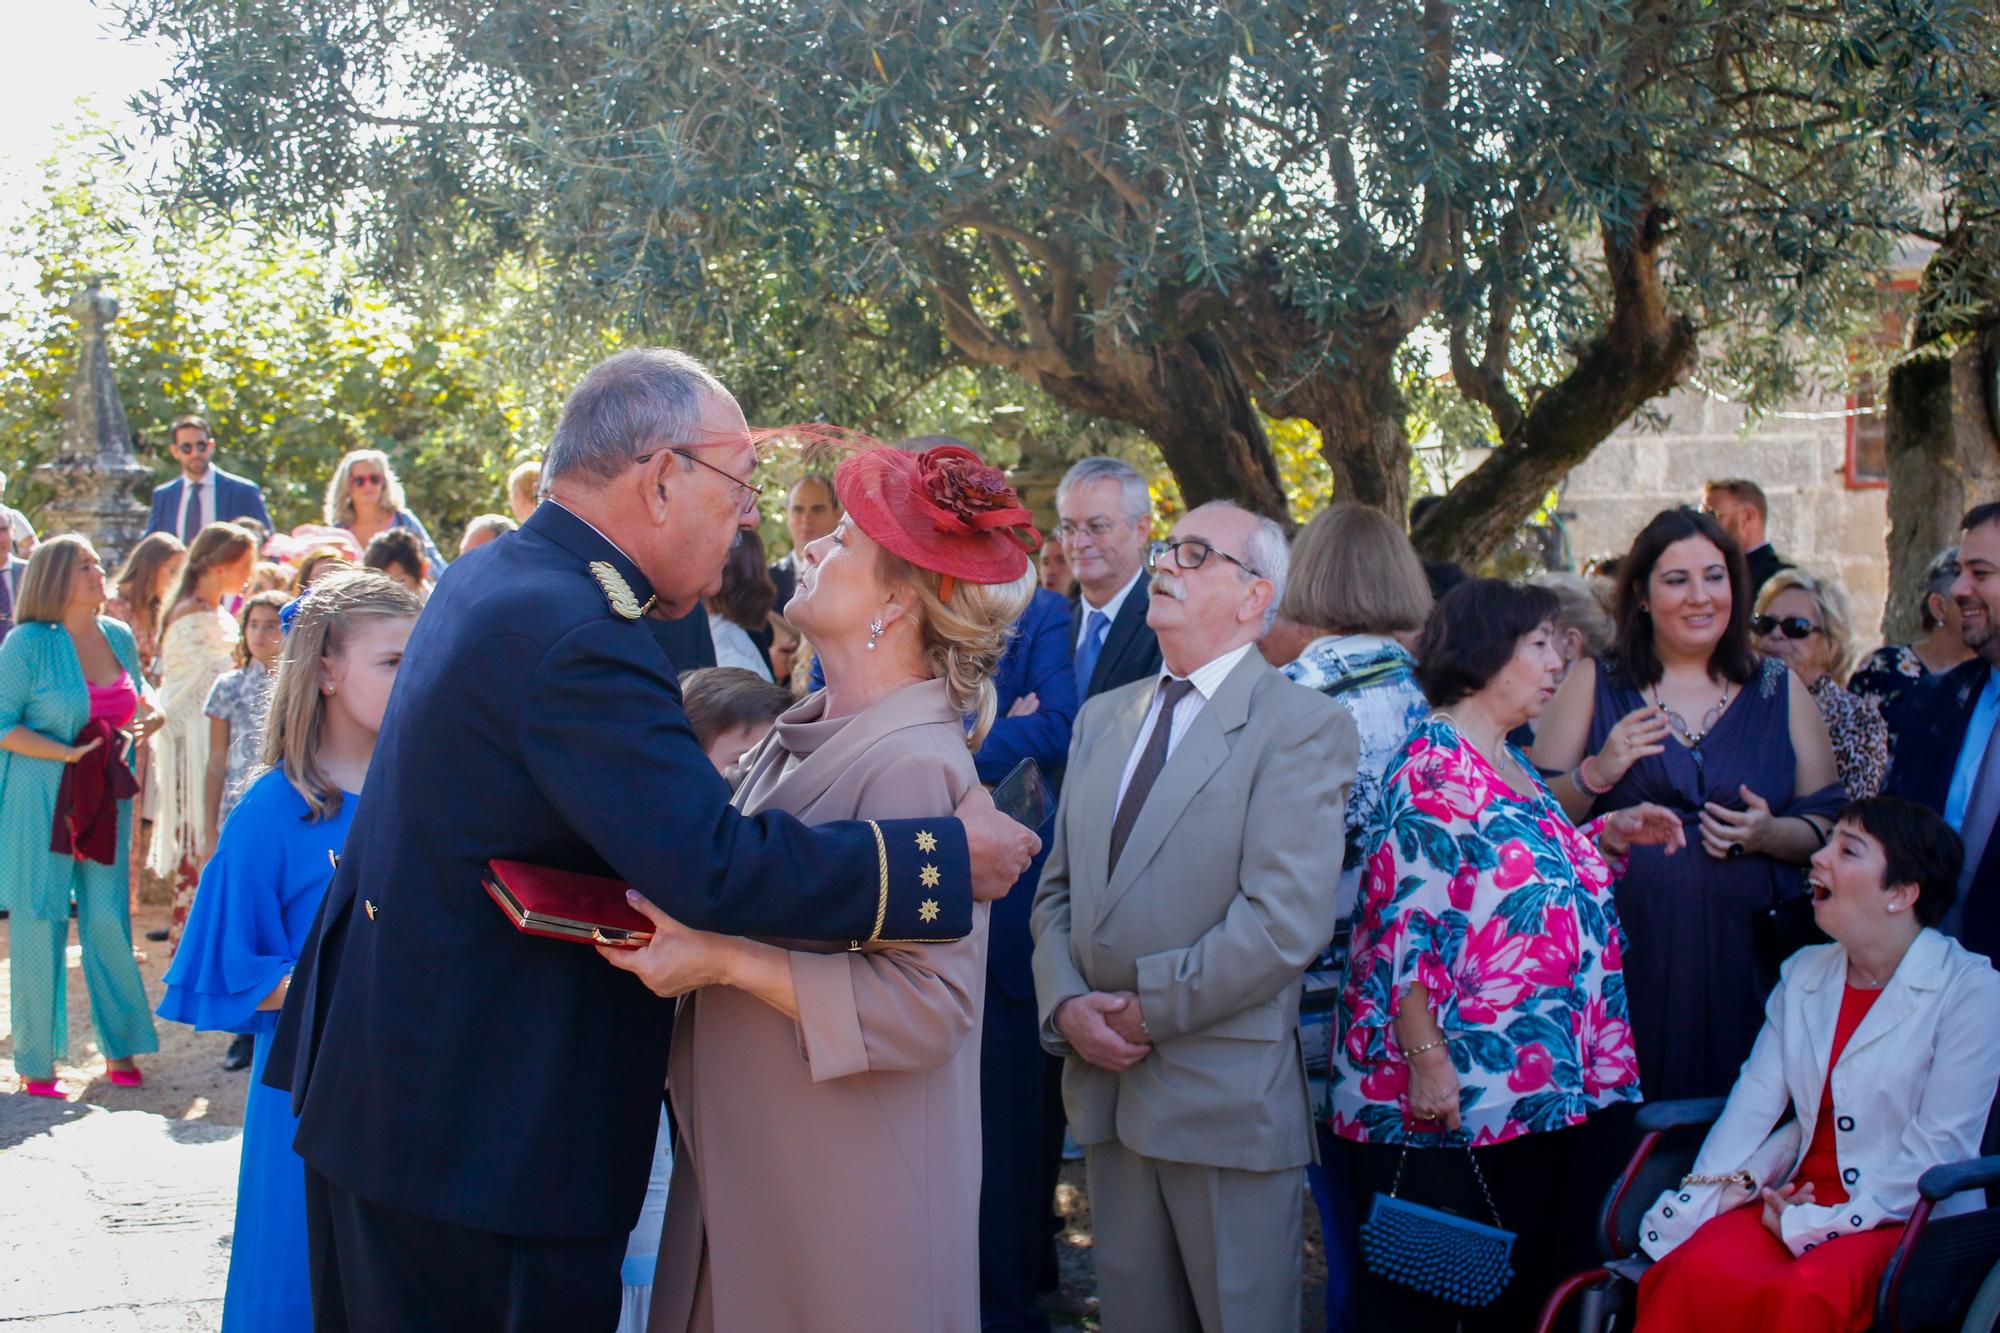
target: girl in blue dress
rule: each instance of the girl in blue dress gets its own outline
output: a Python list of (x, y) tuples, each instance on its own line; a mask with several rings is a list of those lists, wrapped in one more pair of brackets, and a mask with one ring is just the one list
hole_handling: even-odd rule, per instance
[[(326, 575), (287, 610), (284, 648), (272, 693), (262, 756), (263, 771), (242, 796), (206, 865), (182, 943), (167, 976), (160, 1016), (204, 1029), (267, 1035), (274, 1030), (300, 948), (310, 930), (361, 791), (393, 682), (420, 605), (414, 596), (377, 572), (354, 571)], [(224, 1333), (303, 1329), (311, 1326), (302, 1162), (291, 1147), (296, 1127), (286, 1094), (263, 1085), (269, 1041), (258, 1041), (247, 1097), (234, 1238), (222, 1323)]]

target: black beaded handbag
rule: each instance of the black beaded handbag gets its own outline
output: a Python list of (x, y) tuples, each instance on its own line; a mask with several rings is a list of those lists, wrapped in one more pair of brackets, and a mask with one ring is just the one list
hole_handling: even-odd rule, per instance
[(1489, 1225), (1397, 1197), (1410, 1148), (1406, 1143), (1390, 1192), (1374, 1196), (1368, 1218), (1358, 1233), (1363, 1262), (1377, 1276), (1451, 1303), (1474, 1308), (1487, 1306), (1504, 1291), (1514, 1275), (1510, 1257), (1517, 1235), (1504, 1229), (1478, 1162), (1467, 1143), (1467, 1159), (1494, 1223)]

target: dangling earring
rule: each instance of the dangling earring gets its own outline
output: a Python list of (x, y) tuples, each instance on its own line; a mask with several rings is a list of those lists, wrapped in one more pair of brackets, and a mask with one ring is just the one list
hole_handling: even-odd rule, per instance
[(877, 640), (884, 631), (884, 626), (879, 616), (871, 621), (870, 628), (870, 636), (866, 646), (867, 650), (871, 651), (875, 649)]

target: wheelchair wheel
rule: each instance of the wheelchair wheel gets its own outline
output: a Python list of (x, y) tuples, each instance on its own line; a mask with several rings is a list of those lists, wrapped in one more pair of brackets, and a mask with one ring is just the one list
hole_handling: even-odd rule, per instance
[(1996, 1265), (1988, 1274), (1978, 1291), (1961, 1326), (1961, 1333), (1992, 1333), (1996, 1326), (2000, 1326), (2000, 1265)]

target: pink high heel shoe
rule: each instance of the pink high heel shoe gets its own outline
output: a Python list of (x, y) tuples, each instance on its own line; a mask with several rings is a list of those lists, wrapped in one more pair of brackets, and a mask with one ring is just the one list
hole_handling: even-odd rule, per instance
[(26, 1094), (33, 1096), (61, 1100), (65, 1097), (55, 1080), (24, 1080)]
[(120, 1069), (113, 1067), (108, 1070), (110, 1079), (114, 1085), (122, 1087), (137, 1087), (142, 1085), (143, 1077), (139, 1069), (135, 1067), (128, 1069)]

